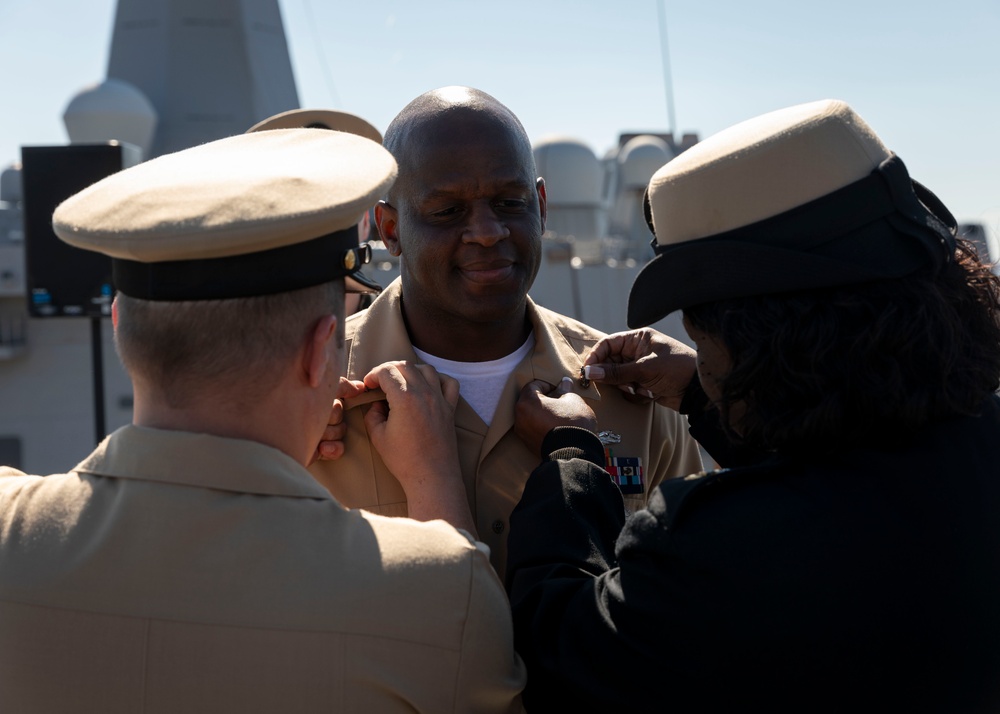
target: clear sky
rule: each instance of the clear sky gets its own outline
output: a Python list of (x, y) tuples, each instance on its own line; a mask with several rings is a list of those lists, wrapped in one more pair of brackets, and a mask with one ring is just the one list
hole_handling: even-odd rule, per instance
[[(744, 119), (784, 106), (825, 98), (846, 99), (904, 160), (913, 176), (936, 192), (962, 221), (981, 221), (1000, 234), (1000, 52), (1000, 0), (842, 0), (822, 3), (811, 0), (705, 0), (682, 3), (665, 0), (676, 130), (708, 135)], [(280, 0), (301, 106), (341, 108), (359, 114), (383, 130), (400, 107), (425, 90), (451, 84), (470, 84), (491, 93), (519, 114), (533, 141), (555, 133), (584, 140), (600, 156), (615, 144), (620, 131), (667, 130), (668, 116), (660, 38), (658, 0), (492, 0), (384, 0), (380, 2), (329, 0)], [(0, 0), (0, 168), (19, 159), (19, 145), (66, 143), (61, 115), (71, 97), (83, 86), (104, 80), (115, 0)]]

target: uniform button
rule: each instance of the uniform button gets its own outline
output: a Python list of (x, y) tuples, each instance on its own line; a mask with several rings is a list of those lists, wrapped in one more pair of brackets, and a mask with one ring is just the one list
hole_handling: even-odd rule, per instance
[(492, 529), (495, 534), (500, 534), (504, 531), (505, 525), (502, 520), (496, 520), (492, 525)]

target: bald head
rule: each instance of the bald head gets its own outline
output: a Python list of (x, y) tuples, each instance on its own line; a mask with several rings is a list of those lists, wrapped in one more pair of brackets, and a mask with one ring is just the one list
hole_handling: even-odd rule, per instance
[(466, 87), (447, 87), (423, 94), (406, 106), (388, 127), (383, 144), (397, 160), (399, 178), (375, 211), (379, 234), (391, 254), (399, 257), (401, 284), (408, 330), (414, 346), (441, 357), (459, 361), (489, 361), (511, 353), (526, 341), (526, 297), (541, 260), (541, 242), (545, 218), (545, 183), (537, 177), (531, 146), (522, 124), (508, 108), (486, 93)]
[(421, 163), (414, 148), (425, 144), (429, 137), (444, 135), (454, 137), (465, 135), (472, 136), (483, 130), (504, 131), (517, 148), (517, 156), (512, 156), (512, 161), (529, 163), (532, 177), (535, 170), (531, 145), (523, 125), (512, 111), (492, 96), (478, 89), (459, 86), (450, 86), (429, 91), (415, 98), (393, 119), (385, 134), (383, 145), (396, 159), (399, 166), (398, 188), (389, 194), (398, 193), (420, 169)]

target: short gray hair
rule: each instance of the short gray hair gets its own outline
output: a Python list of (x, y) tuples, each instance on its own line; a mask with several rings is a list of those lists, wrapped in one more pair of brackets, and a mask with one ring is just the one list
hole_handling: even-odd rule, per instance
[(342, 279), (312, 287), (269, 295), (235, 299), (174, 302), (152, 301), (132, 298), (120, 293), (117, 297), (118, 315), (115, 343), (120, 358), (133, 379), (140, 379), (161, 395), (172, 408), (183, 408), (209, 393), (216, 399), (221, 393), (237, 403), (249, 403), (274, 389), (288, 360), (292, 358), (319, 319), (333, 313), (338, 317), (338, 345), (343, 346), (344, 293)]

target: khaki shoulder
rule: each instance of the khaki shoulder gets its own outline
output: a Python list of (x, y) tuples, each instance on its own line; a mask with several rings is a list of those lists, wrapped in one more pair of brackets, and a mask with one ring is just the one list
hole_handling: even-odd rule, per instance
[(367, 310), (362, 310), (347, 317), (345, 321), (345, 331), (346, 339), (351, 339), (364, 323), (367, 316)]
[(571, 345), (576, 353), (582, 356), (589, 352), (592, 347), (607, 334), (575, 319), (553, 311), (534, 303), (534, 308), (537, 312), (540, 322), (545, 325), (548, 330), (558, 332), (567, 343)]
[(488, 560), (489, 551), (488, 547), (476, 541), (463, 531), (458, 530), (442, 520), (422, 522), (404, 518), (383, 516), (365, 511), (360, 511), (378, 540), (384, 563), (400, 564), (418, 562), (426, 565), (456, 563), (485, 554)]
[(534, 307), (543, 321), (547, 324), (553, 326), (566, 336), (595, 342), (606, 336), (605, 333), (575, 319), (534, 303)]

